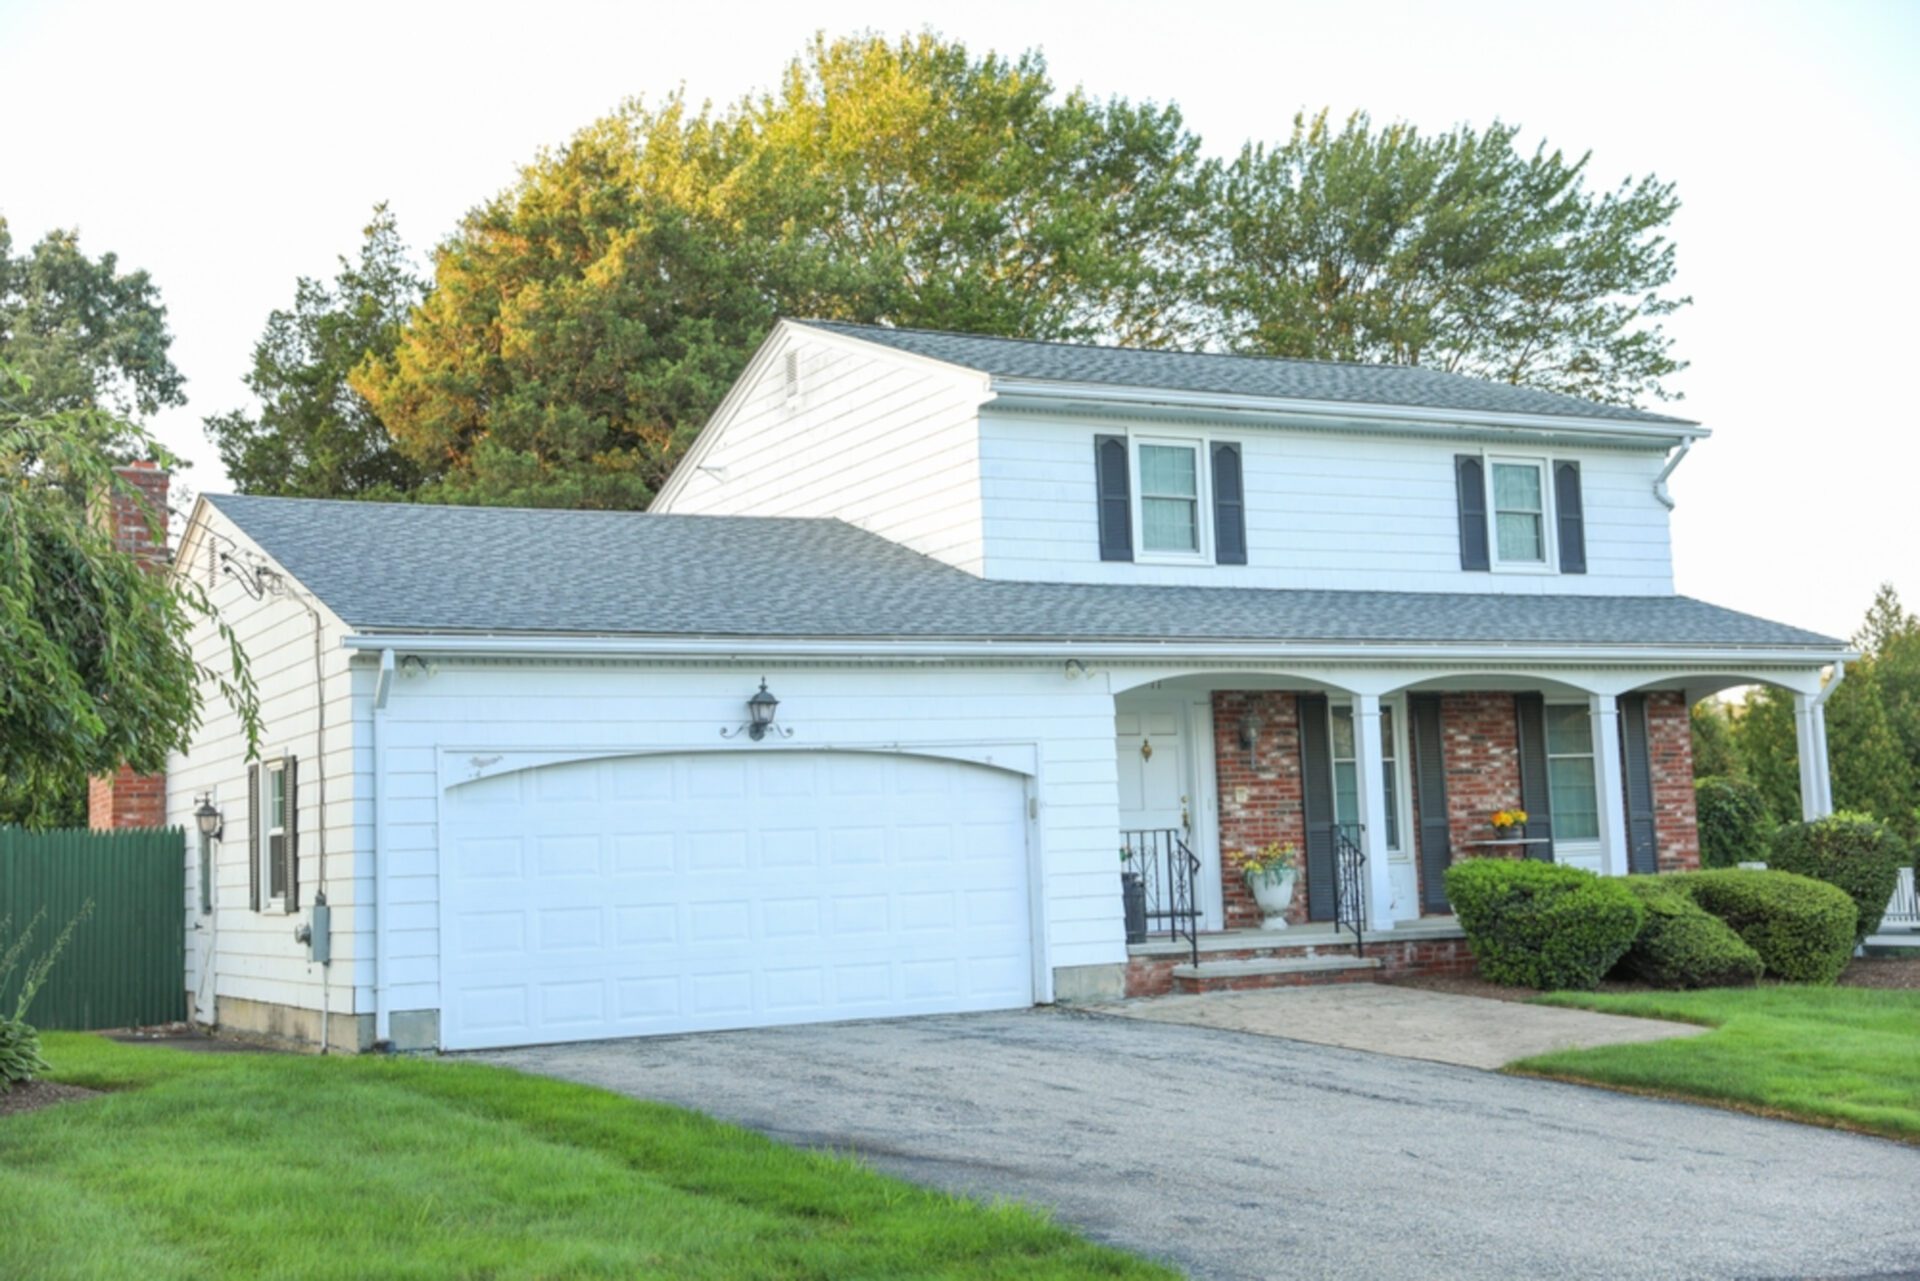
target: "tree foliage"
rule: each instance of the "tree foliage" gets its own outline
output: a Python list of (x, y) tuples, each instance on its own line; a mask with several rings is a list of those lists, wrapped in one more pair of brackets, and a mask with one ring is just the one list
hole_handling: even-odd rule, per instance
[[(144, 504), (140, 491), (114, 472), (112, 447), (124, 441), (167, 466), (174, 461), (141, 429), (96, 409), (39, 410), (25, 378), (0, 364), (0, 623), (0, 664), (8, 676), (0, 692), (0, 792), (24, 808), (11, 817), (38, 826), (60, 821), (73, 781), (128, 765), (142, 773), (164, 768), (169, 750), (185, 749), (199, 720), (205, 686), (236, 706), (252, 746), (259, 726), (257, 700), (243, 654), (198, 587), (151, 571), (114, 545), (93, 507), (112, 491)], [(200, 619), (211, 619), (228, 646), (229, 664), (216, 671), (197, 662), (186, 642)], [(164, 512), (148, 511), (153, 523), (165, 522)]]
[[(144, 271), (122, 272), (112, 252), (92, 260), (81, 250), (76, 231), (52, 231), (24, 254), (14, 255), (7, 221), (0, 217), (0, 360), (17, 375), (3, 390), (14, 413), (47, 414), (102, 409), (119, 418), (135, 418), (185, 403), (184, 380), (168, 357), (171, 338), (157, 288)], [(112, 441), (124, 457), (130, 441)]]
[(253, 353), (253, 367), (244, 381), (261, 405), (257, 415), (238, 410), (203, 420), (232, 481), (242, 492), (280, 496), (396, 498), (418, 486), (420, 474), (414, 463), (395, 449), (386, 429), (365, 399), (349, 385), (349, 374), (364, 361), (390, 356), (409, 314), (425, 292), (423, 282), (415, 276), (391, 212), (382, 203), (365, 229), (357, 262), (342, 258), (332, 284), (304, 277), (297, 282), (292, 308), (272, 312)]
[(1678, 206), (1672, 185), (1648, 176), (1596, 195), (1585, 188), (1588, 155), (1572, 160), (1542, 143), (1527, 155), (1514, 146), (1519, 128), (1496, 121), (1482, 131), (1464, 126), (1430, 136), (1403, 122), (1376, 128), (1363, 112), (1335, 128), (1325, 114), (1296, 116), (1289, 140), (1270, 146), (1250, 143), (1217, 177), (1220, 256), (1209, 286), (1223, 346), (1256, 354), (1423, 365), (1620, 404), (1667, 396), (1662, 381), (1683, 367), (1659, 321), (1689, 301), (1666, 292), (1675, 272), (1675, 249), (1663, 231)]

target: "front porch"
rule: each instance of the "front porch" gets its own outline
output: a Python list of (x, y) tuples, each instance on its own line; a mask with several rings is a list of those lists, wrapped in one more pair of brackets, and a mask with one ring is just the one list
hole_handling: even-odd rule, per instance
[[(1136, 685), (1115, 695), (1120, 844), (1129, 930), (1127, 995), (1365, 979), (1398, 972), (1466, 969), (1472, 963), (1447, 901), (1443, 874), (1456, 858), (1496, 856), (1555, 860), (1612, 876), (1698, 867), (1689, 709), (1699, 696), (1752, 679), (1786, 681), (1786, 674), (1670, 673), (1652, 681), (1629, 673), (1496, 672), (1437, 675), (1376, 670), (1352, 673), (1183, 675)], [(1267, 929), (1239, 866), (1248, 853), (1275, 845), (1295, 851), (1298, 867), (1291, 904)], [(1803, 744), (1810, 814), (1826, 803), (1826, 758), (1817, 715), (1808, 714)], [(1526, 826), (1506, 835), (1493, 830), (1494, 811), (1526, 810)], [(1817, 713), (1818, 673), (1803, 700)]]

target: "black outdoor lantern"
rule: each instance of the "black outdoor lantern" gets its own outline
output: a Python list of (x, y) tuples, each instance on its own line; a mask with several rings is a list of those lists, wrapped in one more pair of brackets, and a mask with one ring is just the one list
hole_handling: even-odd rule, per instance
[(771, 692), (764, 677), (760, 683), (758, 691), (747, 700), (749, 719), (747, 723), (733, 730), (721, 729), (721, 736), (727, 738), (736, 737), (743, 732), (753, 741), (762, 741), (770, 731), (782, 737), (791, 737), (792, 730), (775, 725), (775, 715), (780, 701)]
[(200, 797), (200, 802), (194, 812), (194, 816), (198, 830), (205, 838), (219, 840), (223, 831), (223, 821), (220, 812), (212, 803), (210, 793)]

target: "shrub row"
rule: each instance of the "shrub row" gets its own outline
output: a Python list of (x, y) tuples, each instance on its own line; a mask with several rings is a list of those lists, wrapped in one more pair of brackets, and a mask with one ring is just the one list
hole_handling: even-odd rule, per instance
[(1456, 863), (1445, 874), (1445, 888), (1483, 976), (1496, 982), (1548, 989), (1591, 989), (1620, 961), (1640, 931), (1646, 914), (1637, 896), (1618, 878), (1602, 878), (1578, 868), (1539, 861), (1483, 858)]
[(1767, 858), (1770, 869), (1801, 874), (1845, 890), (1856, 908), (1855, 944), (1877, 930), (1896, 886), (1900, 868), (1908, 864), (1910, 855), (1906, 844), (1893, 828), (1866, 815), (1844, 812), (1814, 821), (1783, 826), (1774, 836)]
[(1666, 989), (1749, 985), (1759, 979), (1765, 967), (1761, 956), (1728, 925), (1699, 906), (1687, 893), (1664, 877), (1628, 877), (1624, 883), (1639, 898), (1645, 911), (1645, 922), (1620, 963), (1620, 973)]

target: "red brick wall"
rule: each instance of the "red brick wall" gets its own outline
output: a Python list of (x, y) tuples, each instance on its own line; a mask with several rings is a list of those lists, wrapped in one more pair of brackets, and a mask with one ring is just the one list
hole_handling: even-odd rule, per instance
[[(100, 517), (107, 524), (117, 548), (134, 554), (153, 572), (164, 572), (167, 543), (167, 505), (169, 474), (151, 462), (136, 462), (117, 471), (145, 496), (146, 509), (127, 495), (115, 490)], [(138, 775), (123, 767), (112, 775), (93, 778), (89, 783), (89, 827), (98, 830), (163, 826), (165, 819), (165, 774)]]
[(1487, 852), (1474, 849), (1472, 844), (1493, 838), (1490, 817), (1496, 810), (1518, 806), (1521, 802), (1517, 720), (1513, 695), (1502, 692), (1443, 694), (1441, 702), (1441, 733), (1445, 766), (1450, 837), (1455, 861)]
[(1659, 867), (1661, 871), (1698, 869), (1699, 859), (1689, 708), (1682, 693), (1673, 690), (1649, 693), (1647, 703), (1649, 753)]
[[(1276, 841), (1292, 843), (1303, 858), (1289, 922), (1306, 921), (1303, 818), (1296, 695), (1282, 692), (1216, 692), (1213, 701), (1223, 895), (1227, 928), (1258, 927), (1262, 918), (1236, 868), (1241, 854)], [(1262, 722), (1253, 752), (1240, 747), (1240, 724), (1249, 711)]]

